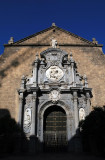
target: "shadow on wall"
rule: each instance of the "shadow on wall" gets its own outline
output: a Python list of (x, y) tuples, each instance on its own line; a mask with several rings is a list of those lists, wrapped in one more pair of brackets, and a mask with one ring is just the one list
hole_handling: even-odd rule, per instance
[[(0, 64), (3, 65), (1, 63), (5, 63), (5, 58), (8, 58), (8, 56), (12, 56), (12, 54), (14, 54), (16, 55), (16, 59), (15, 57), (14, 60), (10, 61), (12, 62), (4, 68), (0, 70), (0, 80), (1, 78), (0, 83), (0, 87), (2, 87), (2, 81), (7, 75), (7, 73), (5, 73), (13, 67), (14, 68), (18, 67), (21, 63), (25, 63), (26, 60), (29, 59), (29, 54), (28, 53), (32, 50), (33, 46), (24, 51), (22, 55), (18, 55), (20, 56), (18, 58), (17, 56), (17, 52), (14, 52), (12, 53), (10, 49), (10, 53), (5, 53), (5, 52), (1, 55), (0, 59)], [(41, 39), (43, 40), (38, 41), (37, 44), (38, 45), (40, 46), (40, 43), (47, 39), (48, 37), (53, 35), (53, 31), (52, 33), (50, 33), (46, 36), (43, 38)], [(48, 48), (50, 45), (49, 43)], [(23, 47), (24, 49), (24, 44)], [(43, 45), (46, 46), (48, 45)]]
[[(100, 155), (100, 156), (105, 154), (105, 107), (101, 108), (102, 107), (96, 107), (86, 118), (85, 120), (80, 122), (79, 127), (74, 137), (68, 142), (68, 146), (67, 151), (71, 152), (75, 151), (76, 152), (86, 152), (91, 153), (96, 155)], [(19, 126), (14, 119), (12, 119), (8, 110), (6, 109), (0, 109), (0, 154), (11, 153), (22, 153), (26, 152), (33, 153), (40, 152), (44, 149), (44, 144), (41, 144), (38, 140), (38, 139), (34, 137), (30, 137), (30, 141), (27, 139), (25, 135), (22, 131)], [(52, 150), (52, 149), (49, 151), (54, 152), (58, 152), (58, 150)], [(30, 146), (31, 148), (31, 152), (30, 152)]]
[(6, 109), (0, 109), (0, 153), (8, 153), (6, 154), (10, 153), (14, 153), (12, 152), (16, 151), (14, 152), (19, 151), (17, 152), (21, 151), (21, 138), (20, 138), (21, 136), (24, 137), (24, 143), (26, 140), (24, 133), (21, 130), (19, 126), (14, 119), (12, 119), (8, 110)]
[(105, 106), (103, 107), (95, 107), (93, 111), (86, 117), (84, 121), (81, 121), (79, 125), (81, 137), (82, 137), (83, 151), (86, 152), (90, 152), (97, 155), (101, 155), (105, 154)]

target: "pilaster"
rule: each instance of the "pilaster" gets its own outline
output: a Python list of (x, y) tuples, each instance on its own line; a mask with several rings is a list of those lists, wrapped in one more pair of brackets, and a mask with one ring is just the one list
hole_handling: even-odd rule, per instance
[(36, 87), (37, 87), (38, 75), (38, 63), (39, 61), (38, 54), (36, 54), (36, 58), (33, 64), (33, 86)]
[(88, 115), (91, 111), (91, 105), (90, 100), (90, 96), (89, 92), (86, 92), (86, 97), (87, 109)]
[(32, 118), (31, 129), (30, 136), (35, 136), (36, 134), (36, 94), (37, 96), (36, 92), (33, 92), (32, 99)]
[(77, 97), (77, 91), (75, 91), (77, 90), (73, 91), (73, 95), (74, 103), (74, 113), (75, 127), (75, 131), (78, 127), (78, 122), (79, 122), (78, 118), (79, 120), (78, 115), (78, 110)]
[(20, 127), (22, 127), (22, 123), (23, 111), (23, 93), (20, 93), (19, 98), (19, 112), (18, 123)]

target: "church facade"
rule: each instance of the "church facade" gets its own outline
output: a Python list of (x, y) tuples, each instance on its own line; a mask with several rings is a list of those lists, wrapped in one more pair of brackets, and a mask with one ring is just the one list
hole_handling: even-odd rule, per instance
[(19, 122), (28, 138), (30, 139), (31, 136), (36, 136), (34, 137), (40, 141), (38, 142), (44, 143), (48, 147), (50, 146), (51, 149), (60, 146), (68, 145), (68, 143), (76, 133), (76, 131), (78, 128), (79, 121), (85, 119), (85, 116), (88, 115), (91, 110), (90, 105), (91, 107), (90, 100), (92, 96), (91, 89), (92, 88), (88, 88), (88, 85), (86, 76), (83, 77), (79, 75), (75, 61), (74, 61), (71, 53), (70, 58), (68, 58), (68, 54), (60, 49), (54, 47), (52, 43), (52, 48), (47, 49), (40, 54), (41, 58), (39, 59), (37, 54), (35, 60), (33, 64), (33, 71), (32, 77), (28, 78), (23, 76), (20, 91), (19, 89), (20, 103)]
[[(35, 150), (37, 144), (41, 150), (56, 147), (66, 148), (68, 150), (76, 150), (75, 145), (77, 143), (77, 139), (72, 142), (73, 137), (75, 137), (78, 127), (79, 121), (83, 120), (91, 111), (93, 106), (101, 106), (105, 105), (105, 61), (105, 57), (102, 51), (102, 45), (98, 44), (94, 38), (92, 42), (82, 38), (70, 32), (64, 30), (60, 28), (53, 24), (51, 27), (21, 40), (13, 43), (13, 38), (10, 39), (9, 44), (5, 44), (5, 49), (3, 54), (0, 58), (1, 58), (1, 82), (0, 91), (1, 95), (0, 108), (4, 108), (8, 110), (13, 118), (14, 117), (19, 124), (28, 140), (30, 140), (30, 150), (32, 149)], [(33, 144), (35, 148), (33, 149)]]

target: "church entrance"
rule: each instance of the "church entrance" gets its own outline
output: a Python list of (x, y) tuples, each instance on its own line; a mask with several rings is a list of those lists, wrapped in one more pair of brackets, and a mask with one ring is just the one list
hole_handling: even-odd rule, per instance
[(53, 106), (52, 106), (47, 109), (46, 110), (44, 114), (44, 125), (43, 127), (44, 131), (43, 135), (44, 139), (44, 150), (47, 151), (65, 151), (67, 147), (67, 131), (66, 122), (67, 120), (65, 110), (60, 107), (55, 105)]

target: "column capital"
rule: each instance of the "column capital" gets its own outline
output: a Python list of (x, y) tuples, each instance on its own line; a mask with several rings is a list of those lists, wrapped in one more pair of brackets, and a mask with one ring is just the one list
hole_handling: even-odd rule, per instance
[(25, 89), (26, 79), (24, 75), (23, 75), (21, 79), (21, 85), (20, 89)]
[(32, 96), (32, 100), (35, 101), (37, 97), (37, 93), (35, 92), (33, 92)]
[(88, 87), (87, 76), (85, 75), (83, 77), (84, 81), (84, 85), (87, 89)]
[(90, 93), (88, 92), (86, 92), (86, 99), (90, 99)]
[(77, 97), (77, 90), (74, 90), (73, 93), (73, 98), (76, 99), (77, 99), (78, 95)]

